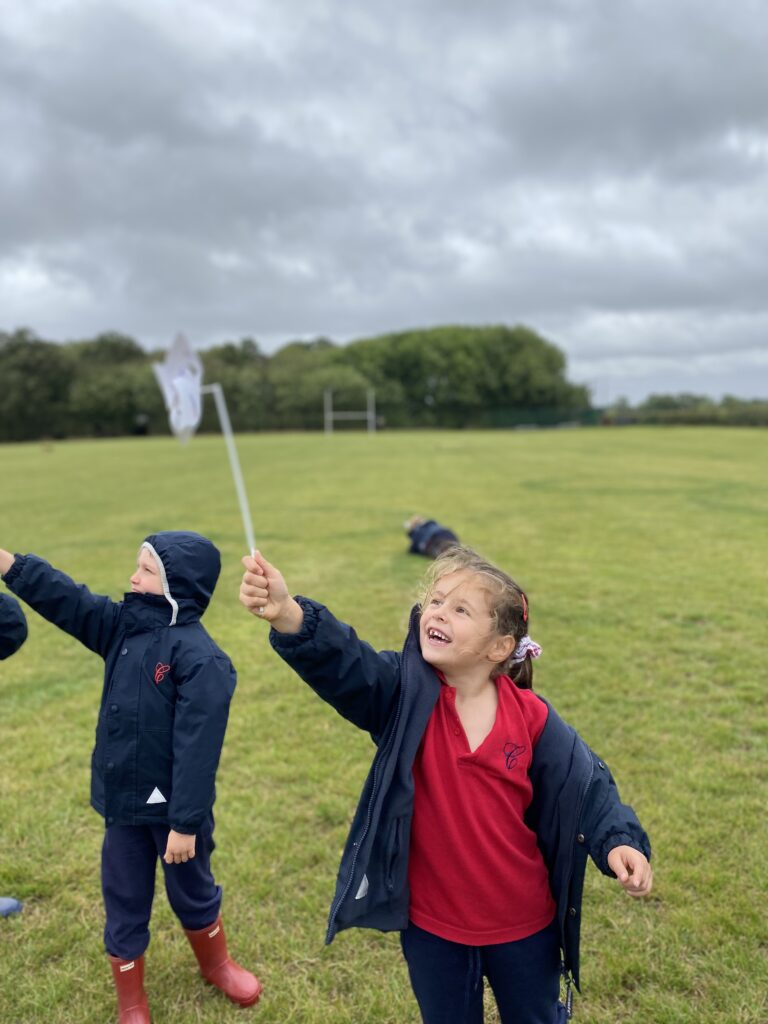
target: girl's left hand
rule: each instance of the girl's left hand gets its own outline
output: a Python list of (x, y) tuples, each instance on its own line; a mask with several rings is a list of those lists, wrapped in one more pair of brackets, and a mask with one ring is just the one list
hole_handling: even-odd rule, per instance
[(648, 895), (652, 889), (653, 874), (651, 866), (646, 857), (639, 851), (629, 846), (624, 845), (615, 847), (609, 852), (607, 857), (608, 865), (614, 872), (619, 882), (629, 895), (635, 897), (640, 897)]
[(195, 835), (189, 835), (170, 830), (168, 836), (167, 847), (163, 859), (168, 864), (177, 863), (184, 863), (195, 857)]

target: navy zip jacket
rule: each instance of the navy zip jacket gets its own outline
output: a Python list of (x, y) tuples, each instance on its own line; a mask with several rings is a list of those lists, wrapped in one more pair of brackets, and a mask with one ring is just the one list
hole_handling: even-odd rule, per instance
[[(399, 931), (409, 924), (408, 856), (414, 791), (412, 764), (439, 693), (440, 683), (434, 670), (422, 659), (418, 635), (418, 608), (414, 608), (403, 652), (378, 652), (358, 638), (352, 628), (338, 621), (324, 605), (297, 596), (305, 615), (301, 630), (295, 634), (269, 633), (273, 649), (325, 700), (347, 719), (371, 734), (377, 748), (344, 849), (325, 941), (331, 942), (337, 931), (354, 926)], [(608, 852), (617, 845), (629, 845), (651, 857), (648, 839), (631, 808), (622, 804), (608, 768), (548, 704), (547, 720), (534, 752), (530, 773), (534, 794), (525, 821), (535, 832), (549, 873), (551, 890), (556, 903), (564, 965), (579, 986), (579, 938), (582, 894), (587, 855), (591, 856), (602, 872), (615, 878), (607, 863)]]
[(24, 642), (27, 636), (27, 626), (25, 616), (18, 602), (7, 594), (0, 594), (0, 660), (7, 658), (16, 652)]
[(211, 810), (215, 797), (215, 779), (237, 675), (228, 657), (218, 648), (199, 621), (210, 600), (220, 571), (220, 553), (210, 541), (196, 533), (176, 531), (153, 534), (143, 543), (160, 559), (164, 596), (127, 593), (121, 603), (93, 593), (35, 555), (18, 555), (3, 579), (11, 590), (47, 619), (75, 637), (105, 660), (104, 683), (92, 758), (91, 803), (109, 825), (164, 824), (181, 833), (195, 834)]

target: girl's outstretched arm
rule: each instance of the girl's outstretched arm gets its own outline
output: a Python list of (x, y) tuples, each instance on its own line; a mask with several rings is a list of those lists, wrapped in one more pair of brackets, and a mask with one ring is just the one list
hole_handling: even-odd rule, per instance
[(398, 695), (400, 683), (400, 655), (392, 651), (377, 651), (356, 636), (352, 628), (336, 619), (327, 608), (306, 598), (296, 599), (289, 594), (283, 575), (258, 552), (242, 559), (245, 571), (240, 589), (240, 601), (252, 614), (269, 622), (272, 627), (270, 642), (273, 648), (321, 698), (332, 705), (342, 716), (370, 733), (377, 743), (387, 723), (390, 711)]

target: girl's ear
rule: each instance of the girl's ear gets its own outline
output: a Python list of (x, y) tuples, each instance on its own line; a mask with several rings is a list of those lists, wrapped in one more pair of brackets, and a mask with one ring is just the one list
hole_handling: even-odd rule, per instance
[(515, 649), (517, 641), (513, 635), (498, 635), (491, 644), (487, 656), (489, 660), (496, 664), (501, 664), (509, 658)]

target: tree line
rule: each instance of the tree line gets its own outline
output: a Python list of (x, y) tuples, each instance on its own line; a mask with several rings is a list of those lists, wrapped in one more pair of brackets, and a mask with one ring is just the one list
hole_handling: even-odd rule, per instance
[[(221, 383), (235, 431), (323, 429), (323, 392), (332, 388), (335, 410), (363, 410), (368, 388), (375, 389), (377, 417), (381, 426), (396, 428), (472, 428), (549, 424), (595, 418), (587, 388), (567, 382), (565, 355), (554, 345), (526, 326), (448, 326), (386, 334), (341, 345), (325, 338), (290, 342), (268, 356), (251, 337), (221, 344), (201, 352), (205, 383)], [(163, 358), (163, 351), (147, 352), (132, 337), (107, 332), (91, 339), (60, 344), (42, 339), (28, 329), (0, 333), (0, 440), (13, 441), (54, 438), (168, 433), (167, 416), (151, 364)], [(213, 403), (205, 402), (201, 430), (219, 430)]]
[(708, 396), (686, 393), (674, 394), (652, 394), (643, 401), (633, 406), (624, 398), (619, 399), (602, 413), (601, 422), (608, 424), (624, 425), (635, 424), (759, 426), (768, 426), (768, 399), (741, 399), (727, 394), (718, 401)]
[[(290, 342), (268, 356), (251, 337), (220, 344), (201, 352), (205, 382), (222, 384), (234, 428), (239, 431), (323, 429), (323, 392), (332, 388), (335, 410), (363, 410), (368, 388), (375, 389), (378, 424), (392, 428), (475, 428), (554, 425), (559, 423), (768, 425), (768, 400), (716, 399), (693, 394), (653, 395), (634, 406), (622, 398), (606, 409), (593, 409), (588, 388), (568, 382), (564, 353), (528, 327), (489, 326), (448, 326), (385, 334), (340, 345), (326, 338)], [(131, 337), (113, 332), (63, 344), (42, 339), (28, 329), (0, 333), (0, 441), (169, 433), (167, 415), (151, 364), (164, 358), (164, 351), (147, 352)], [(217, 431), (219, 427), (212, 401), (205, 401), (201, 431)]]

